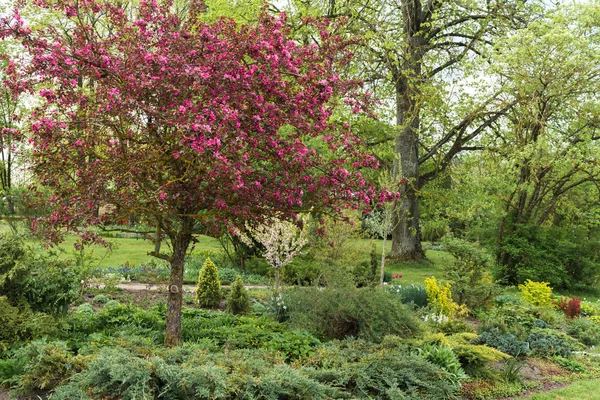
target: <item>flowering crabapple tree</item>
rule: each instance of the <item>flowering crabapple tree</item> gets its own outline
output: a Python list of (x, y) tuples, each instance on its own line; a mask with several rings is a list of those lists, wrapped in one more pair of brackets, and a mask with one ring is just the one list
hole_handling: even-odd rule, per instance
[[(275, 290), (279, 292), (280, 286), (280, 278), (282, 268), (290, 263), (294, 257), (300, 254), (303, 247), (308, 243), (307, 232), (303, 220), (300, 228), (295, 222), (272, 218), (254, 227), (246, 224), (246, 232), (259, 243), (264, 247), (263, 256), (274, 270), (275, 276)], [(242, 232), (238, 233), (240, 238), (247, 246), (252, 247), (254, 243)]]
[[(337, 106), (351, 107), (355, 113), (365, 109), (356, 81), (341, 79), (337, 73), (349, 60), (348, 41), (331, 35), (325, 23), (314, 21), (314, 30), (320, 34), (318, 44), (300, 45), (289, 38), (285, 15), (273, 17), (263, 13), (256, 24), (244, 25), (225, 18), (208, 24), (199, 17), (203, 4), (193, 2), (187, 15), (177, 15), (169, 2), (142, 1), (136, 9), (125, 11), (116, 3), (93, 0), (37, 0), (37, 4), (62, 17), (61, 28), (28, 29), (18, 11), (2, 21), (1, 36), (19, 39), (28, 55), (24, 62), (11, 61), (6, 69), (12, 93), (30, 92), (43, 99), (30, 117), (24, 132), (32, 147), (31, 167), (41, 184), (54, 192), (47, 205), (53, 211), (34, 222), (33, 228), (52, 242), (60, 241), (67, 230), (79, 234), (82, 244), (102, 240), (95, 232), (107, 223), (107, 218), (126, 220), (132, 213), (156, 224), (169, 240), (170, 253), (150, 253), (170, 262), (170, 273), (165, 342), (169, 347), (180, 343), (184, 257), (196, 233), (218, 233), (249, 221), (259, 223), (274, 217), (284, 220), (294, 219), (298, 211), (339, 212), (341, 208), (386, 200), (390, 193), (379, 194), (358, 170), (377, 167), (374, 158), (363, 153), (361, 143), (346, 124), (334, 124), (330, 117)], [(108, 214), (98, 217), (97, 208), (108, 205)]]

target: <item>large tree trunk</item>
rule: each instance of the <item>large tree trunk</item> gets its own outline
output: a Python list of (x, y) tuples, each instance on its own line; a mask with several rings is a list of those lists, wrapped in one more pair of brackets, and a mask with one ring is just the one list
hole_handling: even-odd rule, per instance
[(165, 337), (165, 346), (170, 347), (180, 345), (182, 333), (181, 330), (182, 300), (183, 294), (183, 282), (185, 255), (192, 238), (190, 222), (183, 224), (181, 231), (172, 240), (173, 253), (171, 259), (171, 272), (169, 281)]
[(418, 133), (420, 122), (419, 84), (422, 74), (422, 63), (425, 41), (420, 32), (420, 22), (421, 8), (419, 2), (408, 1), (403, 4), (405, 44), (404, 58), (402, 70), (397, 70), (394, 77), (396, 84), (396, 122), (400, 132), (396, 139), (395, 150), (398, 157), (394, 162), (395, 175), (404, 177), (406, 181), (400, 191), (401, 196), (395, 209), (393, 224), (391, 258), (403, 260), (412, 260), (424, 258), (424, 253), (421, 244), (417, 190), (419, 186)]

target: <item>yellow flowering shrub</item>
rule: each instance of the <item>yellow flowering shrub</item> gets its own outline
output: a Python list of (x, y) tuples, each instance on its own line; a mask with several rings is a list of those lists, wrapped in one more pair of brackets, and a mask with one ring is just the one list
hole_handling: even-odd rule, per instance
[(437, 283), (436, 278), (432, 276), (432, 277), (425, 279), (425, 286), (429, 303), (436, 307), (440, 313), (450, 318), (466, 314), (468, 310), (465, 305), (459, 305), (452, 299), (451, 286), (448, 282), (443, 286)]
[(546, 307), (551, 307), (553, 303), (551, 298), (552, 294), (552, 288), (550, 287), (548, 282), (535, 282), (530, 280), (526, 280), (524, 284), (519, 285), (518, 287), (521, 291), (521, 296), (523, 300), (529, 303), (537, 306)]

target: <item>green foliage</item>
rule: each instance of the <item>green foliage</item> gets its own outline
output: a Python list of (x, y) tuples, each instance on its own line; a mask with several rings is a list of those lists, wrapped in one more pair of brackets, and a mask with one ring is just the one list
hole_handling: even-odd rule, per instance
[(522, 379), (519, 373), (525, 365), (524, 362), (515, 357), (508, 359), (504, 361), (502, 368), (502, 379), (508, 383), (522, 383)]
[(528, 342), (520, 340), (512, 334), (502, 332), (497, 328), (490, 328), (490, 329), (483, 331), (474, 343), (480, 344), (484, 344), (497, 349), (504, 353), (516, 356), (529, 354), (529, 346)]
[(519, 382), (513, 382), (486, 380), (488, 381), (476, 381), (463, 383), (461, 390), (461, 396), (470, 399), (493, 399), (501, 397), (511, 397), (519, 394), (524, 390), (523, 385)]
[(92, 300), (92, 303), (98, 305), (106, 304), (110, 299), (105, 295), (101, 294), (98, 294), (100, 295), (96, 295)]
[(232, 285), (231, 290), (226, 300), (227, 310), (233, 314), (247, 314), (250, 310), (250, 306), (251, 306), (249, 297), (248, 292), (243, 283), (240, 276), (238, 275)]
[(597, 323), (588, 320), (588, 319), (583, 318), (569, 320), (567, 325), (566, 330), (568, 334), (576, 338), (581, 342), (587, 346), (595, 346), (600, 345), (600, 330)]
[(380, 342), (384, 335), (395, 334), (407, 337), (413, 336), (422, 330), (421, 323), (396, 296), (378, 288), (327, 288), (322, 290), (315, 288), (295, 288), (286, 292), (284, 298), (288, 308), (290, 317), (289, 322), (292, 326), (302, 329), (313, 330), (326, 337), (333, 338), (358, 337)]
[(145, 360), (133, 356), (124, 349), (102, 348), (96, 358), (91, 361), (88, 368), (73, 377), (70, 384), (72, 388), (68, 390), (63, 389), (54, 395), (54, 399), (65, 400), (70, 399), (64, 395), (77, 391), (92, 393), (94, 397), (107, 398), (117, 398), (125, 400), (149, 400), (154, 398), (150, 384), (152, 376), (152, 364)]
[(425, 279), (425, 286), (428, 297), (428, 301), (436, 311), (451, 319), (457, 316), (466, 314), (467, 310), (465, 306), (457, 304), (452, 298), (451, 286), (448, 282), (443, 286), (437, 283), (437, 279), (433, 276)]
[(197, 303), (202, 307), (216, 308), (220, 305), (221, 299), (220, 281), (219, 280), (218, 271), (214, 263), (208, 257), (203, 265), (198, 277), (196, 296)]
[(554, 331), (550, 330), (541, 330), (543, 331), (532, 332), (527, 338), (531, 352), (536, 355), (548, 357), (558, 355), (564, 357), (569, 357), (572, 352), (572, 348), (568, 341), (559, 335)]
[(499, 251), (507, 255), (510, 261), (498, 271), (498, 278), (515, 284), (526, 280), (541, 281), (547, 281), (554, 287), (568, 287), (576, 283), (594, 284), (600, 272), (600, 261), (598, 257), (600, 243), (596, 240), (590, 240), (586, 231), (581, 229), (565, 229), (558, 227), (544, 227), (529, 225), (517, 225), (514, 232), (506, 236)]
[(21, 308), (11, 305), (5, 296), (0, 296), (0, 327), (0, 351), (4, 350), (16, 342), (28, 341), (46, 336), (52, 336), (57, 334), (59, 329), (59, 323), (51, 316), (44, 313), (32, 311), (27, 304), (21, 306)]
[(35, 390), (51, 390), (65, 381), (73, 374), (80, 371), (85, 368), (88, 360), (84, 357), (80, 356), (74, 356), (69, 350), (65, 342), (48, 342), (42, 340), (32, 342), (17, 351), (13, 357), (17, 359), (22, 359), (26, 360), (20, 375), (17, 385), (13, 387), (15, 393), (20, 395), (27, 394)]
[(460, 387), (460, 382), (467, 377), (456, 355), (450, 347), (426, 344), (419, 349), (419, 354), (427, 360), (449, 372), (456, 385)]
[(0, 236), (0, 293), (6, 296), (12, 305), (20, 304), (24, 299), (33, 310), (54, 314), (65, 313), (68, 307), (78, 296), (78, 286), (79, 278), (75, 271), (66, 262), (46, 256), (35, 256), (24, 248), (24, 244), (19, 238)]
[(290, 285), (311, 286), (321, 278), (321, 272), (320, 263), (310, 254), (298, 256), (283, 268), (283, 278), (284, 282)]
[(428, 303), (428, 297), (427, 292), (424, 286), (415, 284), (411, 284), (409, 285), (389, 285), (387, 288), (388, 291), (400, 297), (401, 301), (405, 304), (412, 304), (418, 307), (426, 307)]
[(527, 279), (524, 283), (518, 286), (521, 291), (521, 296), (523, 300), (529, 303), (537, 306), (546, 307), (552, 307), (552, 288), (550, 287), (548, 282), (535, 282)]
[(487, 306), (497, 291), (489, 273), (491, 260), (491, 256), (482, 248), (477, 244), (462, 239), (446, 236), (443, 241), (444, 249), (454, 256), (454, 260), (447, 264), (445, 268), (445, 276), (452, 288), (452, 295), (455, 301), (459, 304), (464, 304), (471, 309)]
[(588, 371), (588, 368), (584, 365), (574, 360), (557, 355), (553, 356), (550, 359), (557, 364), (564, 368), (577, 373), (584, 373)]

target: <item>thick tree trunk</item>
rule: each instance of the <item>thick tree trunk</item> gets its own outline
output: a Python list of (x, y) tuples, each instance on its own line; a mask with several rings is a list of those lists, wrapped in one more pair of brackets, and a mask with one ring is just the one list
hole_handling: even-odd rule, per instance
[(380, 285), (383, 285), (384, 281), (385, 262), (386, 246), (387, 233), (383, 235), (382, 252), (381, 258), (380, 275)]
[(394, 162), (395, 176), (401, 176), (407, 180), (400, 190), (401, 197), (396, 205), (393, 223), (391, 258), (403, 260), (412, 260), (424, 258), (424, 253), (421, 244), (417, 190), (419, 186), (418, 133), (420, 122), (419, 85), (422, 78), (422, 61), (426, 42), (420, 31), (420, 20), (422, 12), (420, 2), (408, 1), (403, 3), (403, 13), (405, 42), (404, 59), (401, 71), (397, 69), (395, 75), (396, 89), (396, 111), (397, 125), (400, 132), (396, 139), (395, 150), (398, 157)]
[(172, 239), (173, 254), (171, 260), (171, 272), (169, 281), (165, 337), (165, 346), (170, 347), (176, 346), (180, 344), (182, 335), (181, 326), (183, 287), (184, 265), (186, 252), (192, 239), (191, 230), (191, 226), (184, 226), (190, 223), (184, 225), (179, 234)]

